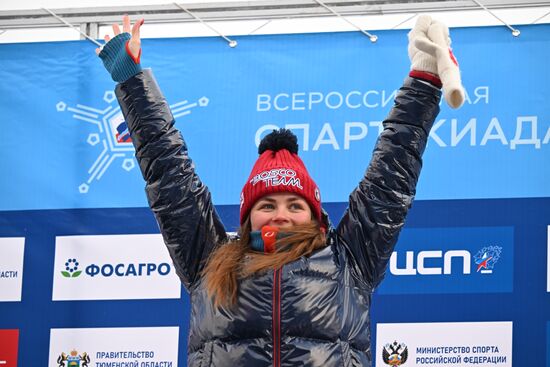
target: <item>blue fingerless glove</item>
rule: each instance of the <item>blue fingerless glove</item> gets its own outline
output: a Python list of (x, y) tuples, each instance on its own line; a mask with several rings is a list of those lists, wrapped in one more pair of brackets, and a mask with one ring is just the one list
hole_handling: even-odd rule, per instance
[(130, 40), (131, 36), (128, 32), (124, 32), (111, 39), (103, 48), (99, 55), (103, 62), (105, 67), (110, 74), (113, 80), (119, 83), (123, 82), (140, 72), (142, 70), (139, 59), (135, 61), (129, 54), (126, 44)]

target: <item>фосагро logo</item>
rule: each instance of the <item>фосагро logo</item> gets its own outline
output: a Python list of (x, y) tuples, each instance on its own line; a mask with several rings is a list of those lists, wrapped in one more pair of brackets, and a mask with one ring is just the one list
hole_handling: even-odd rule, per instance
[(82, 270), (79, 270), (79, 265), (78, 261), (74, 258), (70, 259), (67, 259), (67, 260), (64, 265), (65, 265), (65, 270), (61, 271), (61, 273), (64, 277), (71, 278), (75, 278), (79, 276), (82, 272)]

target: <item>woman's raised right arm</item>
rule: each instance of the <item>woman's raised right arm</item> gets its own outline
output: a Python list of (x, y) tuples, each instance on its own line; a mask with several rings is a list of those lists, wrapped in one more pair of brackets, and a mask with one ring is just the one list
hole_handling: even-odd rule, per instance
[[(175, 128), (173, 115), (152, 74), (151, 70), (139, 68), (137, 72), (118, 84), (116, 88), (116, 95), (130, 132), (136, 155), (142, 174), (146, 182), (146, 192), (149, 204), (156, 218), (165, 243), (174, 262), (178, 276), (188, 290), (198, 280), (203, 267), (213, 249), (220, 243), (226, 241), (225, 229), (214, 208), (209, 190), (201, 181), (195, 171), (193, 163), (188, 154), (187, 146), (179, 130)], [(136, 58), (130, 54), (130, 44), (137, 33), (138, 39), (140, 22), (133, 26), (131, 38), (124, 44), (122, 50), (110, 50), (110, 43), (122, 36), (129, 38), (130, 20), (124, 16), (124, 31), (108, 42), (98, 55), (105, 61), (104, 57), (119, 52), (125, 52), (135, 64)], [(115, 61), (112, 70), (131, 70), (132, 66), (115, 65), (125, 55), (110, 58)]]

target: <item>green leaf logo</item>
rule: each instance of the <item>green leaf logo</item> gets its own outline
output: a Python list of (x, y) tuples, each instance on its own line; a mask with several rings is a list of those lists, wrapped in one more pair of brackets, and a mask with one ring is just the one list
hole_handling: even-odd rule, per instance
[(65, 270), (61, 271), (61, 273), (64, 277), (69, 278), (75, 278), (79, 276), (82, 272), (82, 270), (79, 270), (79, 262), (74, 258), (70, 258), (65, 262), (64, 267), (65, 265)]

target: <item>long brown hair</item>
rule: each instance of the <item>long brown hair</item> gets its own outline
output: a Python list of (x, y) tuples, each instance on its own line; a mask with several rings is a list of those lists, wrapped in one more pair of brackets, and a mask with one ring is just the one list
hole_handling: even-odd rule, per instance
[(326, 243), (325, 234), (320, 230), (318, 222), (314, 220), (307, 224), (295, 226), (288, 230), (290, 235), (281, 239), (276, 242), (276, 253), (261, 253), (250, 248), (250, 233), (251, 229), (249, 217), (247, 218), (239, 231), (240, 238), (218, 247), (211, 255), (203, 271), (203, 277), (205, 278), (208, 295), (212, 298), (216, 308), (223, 306), (231, 306), (236, 303), (238, 291), (238, 279), (247, 277), (256, 273), (278, 268), (303, 256), (307, 256), (317, 249), (324, 247)]

